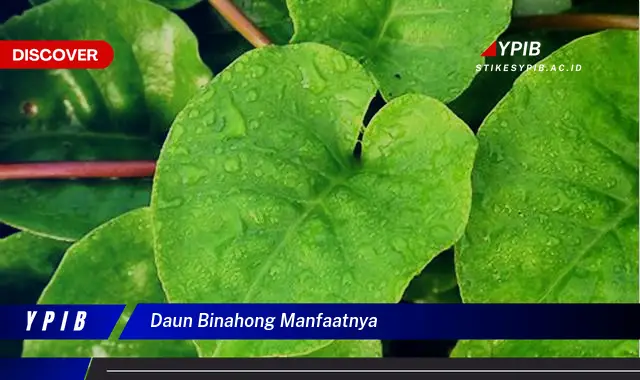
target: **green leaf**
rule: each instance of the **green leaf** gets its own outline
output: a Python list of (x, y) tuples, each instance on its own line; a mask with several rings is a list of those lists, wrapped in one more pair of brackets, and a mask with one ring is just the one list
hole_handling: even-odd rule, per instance
[(0, 304), (27, 304), (36, 302), (42, 291), (52, 275), (69, 244), (62, 242), (41, 237), (24, 232), (20, 232), (0, 240)]
[(612, 340), (604, 341), (582, 340), (578, 341), (554, 340), (521, 340), (519, 341), (460, 341), (454, 349), (451, 355), (453, 357), (512, 357), (516, 358), (533, 357), (547, 357), (551, 358), (562, 357), (589, 358), (604, 357), (638, 357), (638, 341), (628, 341)]
[(457, 288), (457, 281), (455, 271), (453, 250), (448, 250), (435, 257), (420, 274), (413, 279), (406, 290), (402, 300), (417, 303), (461, 303), (459, 292)]
[[(175, 15), (161, 6), (143, 0), (53, 0), (8, 21), (0, 28), (0, 34), (6, 39), (37, 40), (91, 39), (108, 41), (116, 53), (113, 63), (106, 70), (0, 70), (0, 162), (73, 161), (155, 159), (166, 132), (177, 113), (197, 90), (210, 79), (210, 72), (198, 57), (196, 40), (184, 23)], [(148, 204), (150, 189), (150, 180), (106, 181), (0, 181), (0, 220), (14, 226), (57, 238), (73, 240), (122, 212)]]
[(67, 252), (54, 276), (39, 301), (40, 304), (126, 304), (127, 308), (118, 322), (109, 341), (69, 341), (65, 340), (25, 341), (23, 355), (29, 357), (53, 356), (58, 357), (127, 357), (131, 356), (158, 357), (196, 356), (195, 348), (191, 342), (183, 341), (117, 341), (136, 304), (141, 303), (164, 303), (165, 299), (155, 268), (152, 244), (151, 217), (147, 208), (132, 211), (102, 225), (74, 244)]
[(568, 10), (572, 7), (572, 0), (514, 0), (513, 5), (513, 16), (528, 16), (548, 14), (554, 14), (561, 13)]
[[(35, 303), (49, 280), (69, 244), (67, 243), (44, 238), (23, 232), (19, 232), (0, 240), (0, 305), (15, 304), (31, 304)], [(0, 357), (19, 357), (22, 349), (22, 341), (6, 341), (0, 341)]]
[(286, 44), (291, 38), (293, 34), (293, 25), (289, 16), (289, 12), (287, 7), (286, 0), (233, 0), (235, 4), (276, 44)]
[[(638, 32), (607, 31), (576, 40), (540, 62), (546, 66), (580, 64), (583, 71), (531, 71), (522, 75), (508, 94), (482, 125), (478, 135), (480, 145), (473, 175), (474, 189), (472, 210), (467, 230), (457, 249), (456, 266), (464, 302), (499, 303), (503, 302), (530, 303), (544, 302), (583, 303), (638, 302), (638, 94)], [(628, 344), (592, 341), (562, 343), (536, 342), (494, 342), (485, 346), (484, 355), (505, 356), (572, 356), (587, 352), (605, 356), (631, 352)], [(456, 351), (462, 355), (470, 351), (479, 356), (478, 343), (464, 342)]]
[(151, 179), (141, 179), (139, 180), (90, 180), (84, 181), (74, 180), (70, 181), (62, 180), (0, 181), (0, 218), (7, 223), (22, 229), (53, 238), (71, 241), (81, 238), (85, 232), (92, 230), (98, 224), (139, 205), (149, 205), (151, 185)]
[[(171, 9), (175, 9), (180, 10), (188, 8), (200, 2), (202, 0), (149, 0)], [(36, 5), (43, 4), (52, 0), (29, 0), (30, 4)], [(114, 1), (112, 0), (103, 0), (106, 1)]]
[(152, 0), (155, 2), (168, 8), (173, 9), (180, 10), (189, 8), (203, 0)]
[[(310, 43), (257, 49), (244, 55), (214, 79), (205, 91), (191, 101), (176, 119), (160, 158), (152, 197), (156, 238), (156, 257), (161, 281), (170, 302), (256, 303), (346, 302), (398, 302), (408, 283), (435, 255), (453, 244), (463, 231), (470, 205), (470, 172), (477, 142), (469, 129), (440, 102), (417, 94), (396, 99), (375, 116), (365, 133), (360, 161), (353, 154), (367, 106), (375, 94), (374, 82), (354, 59), (323, 45)], [(251, 341), (196, 342), (204, 356), (293, 356), (320, 348), (328, 342)]]
[(344, 1), (340, 0), (287, 0), (295, 28), (293, 42), (314, 41), (330, 45), (355, 57), (374, 75), (384, 97), (388, 99), (409, 93), (422, 93), (444, 101), (450, 101), (458, 95), (469, 85), (475, 74), (475, 66), (483, 62), (481, 54), (506, 28), (510, 20), (511, 0), (401, 0), (387, 0), (374, 2), (363, 0)]
[(306, 355), (301, 355), (301, 357), (330, 358), (330, 357), (339, 358), (347, 358), (354, 357), (367, 358), (382, 357), (382, 346), (380, 341), (366, 341), (344, 340), (342, 341), (334, 341), (327, 346), (311, 353)]

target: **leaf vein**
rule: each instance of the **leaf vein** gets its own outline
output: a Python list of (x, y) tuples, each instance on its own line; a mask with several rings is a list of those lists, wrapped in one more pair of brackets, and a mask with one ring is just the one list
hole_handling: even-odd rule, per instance
[(608, 234), (615, 230), (619, 225), (623, 221), (635, 212), (637, 208), (637, 204), (628, 206), (618, 214), (618, 216), (606, 227), (589, 242), (559, 274), (551, 283), (551, 285), (548, 289), (535, 303), (542, 303), (547, 297), (551, 295), (565, 278), (574, 271), (582, 259), (584, 259), (589, 252)]

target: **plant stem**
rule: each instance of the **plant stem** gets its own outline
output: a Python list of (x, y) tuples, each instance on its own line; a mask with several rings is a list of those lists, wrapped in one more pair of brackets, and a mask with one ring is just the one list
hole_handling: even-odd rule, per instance
[(217, 10), (224, 19), (250, 43), (257, 48), (263, 47), (272, 43), (268, 37), (259, 29), (255, 26), (251, 20), (247, 18), (241, 10), (230, 0), (208, 0), (211, 5)]
[(562, 14), (558, 15), (545, 15), (539, 16), (517, 17), (512, 20), (511, 26), (518, 29), (551, 29), (576, 30), (622, 29), (638, 30), (639, 26), (638, 17), (634, 16), (617, 15), (609, 14)]
[(148, 177), (153, 176), (156, 166), (154, 161), (106, 161), (104, 162), (59, 162), (35, 163), (0, 164), (0, 180), (35, 179), (61, 179), (84, 178), (125, 178)]

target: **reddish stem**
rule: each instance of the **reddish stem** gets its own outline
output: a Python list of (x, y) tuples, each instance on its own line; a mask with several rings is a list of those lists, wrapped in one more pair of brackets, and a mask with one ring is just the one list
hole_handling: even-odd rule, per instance
[(0, 180), (33, 179), (56, 179), (87, 178), (124, 178), (147, 177), (153, 176), (156, 166), (154, 161), (106, 161), (104, 162), (60, 162), (38, 163), (0, 164)]
[(637, 16), (632, 16), (605, 14), (560, 14), (558, 15), (549, 15), (522, 17), (513, 18), (511, 26), (515, 28), (524, 29), (541, 29), (584, 30), (621, 29), (638, 30), (639, 25)]
[(255, 26), (251, 20), (245, 16), (243, 12), (230, 0), (208, 0), (211, 5), (218, 11), (225, 20), (249, 42), (255, 47), (258, 48), (268, 45), (272, 43), (268, 37), (259, 29)]

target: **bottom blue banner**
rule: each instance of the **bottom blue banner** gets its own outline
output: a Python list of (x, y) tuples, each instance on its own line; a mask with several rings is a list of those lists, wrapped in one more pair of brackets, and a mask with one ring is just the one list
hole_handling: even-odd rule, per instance
[(328, 340), (339, 339), (386, 340), (489, 339), (640, 339), (640, 304), (207, 304), (141, 304), (135, 309), (120, 338), (125, 339), (310, 339)]

